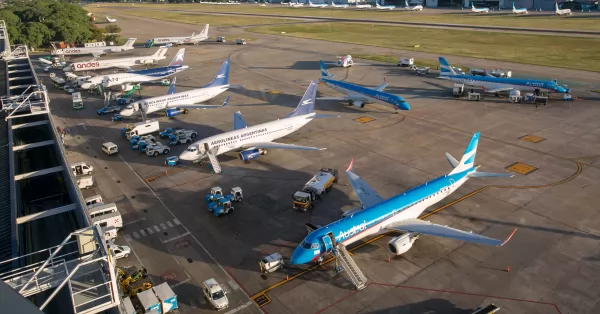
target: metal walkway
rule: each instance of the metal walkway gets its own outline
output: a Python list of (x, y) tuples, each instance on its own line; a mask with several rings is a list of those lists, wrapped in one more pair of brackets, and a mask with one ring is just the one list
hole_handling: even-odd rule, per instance
[(367, 279), (351, 257), (348, 252), (346, 248), (342, 243), (338, 243), (336, 247), (335, 254), (336, 258), (340, 263), (343, 269), (345, 269), (350, 279), (355, 286), (357, 290), (363, 290), (366, 286)]

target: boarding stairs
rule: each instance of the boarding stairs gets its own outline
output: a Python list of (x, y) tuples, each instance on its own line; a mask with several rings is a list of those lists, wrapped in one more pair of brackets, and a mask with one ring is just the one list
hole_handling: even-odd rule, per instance
[(15, 114), (15, 113), (22, 112), (29, 110), (30, 114), (23, 114), (17, 115), (20, 117), (28, 115), (32, 115), (48, 113), (49, 111), (47, 100), (49, 100), (46, 87), (41, 84), (39, 85), (30, 85), (24, 92), (17, 96), (5, 96), (0, 99), (2, 105), (2, 109), (8, 113), (4, 120), (12, 118)]
[(356, 290), (361, 290), (366, 288), (366, 284), (367, 280), (366, 276), (364, 275), (355, 262), (351, 257), (344, 244), (338, 243), (334, 252), (336, 259), (340, 263), (342, 268), (345, 269), (350, 279), (355, 286)]
[(212, 166), (213, 170), (215, 174), (218, 174), (222, 172), (222, 169), (218, 160), (216, 156), (216, 149), (212, 150), (207, 150), (207, 155)]

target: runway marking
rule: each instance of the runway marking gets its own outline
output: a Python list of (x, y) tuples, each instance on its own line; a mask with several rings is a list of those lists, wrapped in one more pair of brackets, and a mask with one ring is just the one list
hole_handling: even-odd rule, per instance
[[(488, 185), (465, 195), (417, 218), (423, 219), (441, 211), (462, 201), (480, 193), (490, 188), (511, 189), (533, 189), (557, 186), (571, 181), (580, 175), (582, 171), (582, 165), (580, 162), (574, 161), (578, 169), (570, 176), (560, 181), (543, 185), (531, 186), (508, 186)], [(251, 296), (251, 298), (259, 308), (271, 302), (266, 293), (276, 288), (316, 269), (320, 268), (320, 265), (314, 265), (305, 270), (279, 282), (274, 284)], [(366, 241), (348, 250), (348, 252), (352, 252), (376, 241), (392, 232), (387, 232)], [(324, 265), (336, 260), (333, 256), (321, 264)]]
[(142, 219), (133, 220), (135, 221), (130, 221), (122, 225), (124, 226), (132, 224), (137, 222), (146, 220), (146, 218), (140, 218)]
[(229, 279), (228, 283), (232, 288), (234, 290), (239, 290), (239, 286), (234, 282), (236, 281), (230, 280)]
[(190, 233), (189, 231), (185, 233), (177, 236), (172, 237), (166, 240), (162, 240), (161, 238), (161, 242), (164, 244), (178, 239), (184, 237), (191, 234)]
[(157, 231), (155, 232), (160, 232), (161, 231), (159, 227), (156, 225), (153, 226), (153, 228)]
[(169, 286), (173, 289), (188, 282), (190, 282), (190, 281), (189, 277), (188, 279), (186, 279), (177, 283), (176, 283), (172, 285)]
[(235, 313), (251, 305), (252, 305), (252, 301), (248, 301), (248, 302), (236, 308), (224, 313), (225, 314), (230, 314)]
[(144, 230), (142, 230), (144, 229), (140, 230), (140, 234), (143, 236), (146, 236), (146, 234)]
[(181, 222), (177, 219), (173, 219), (173, 222), (177, 225), (181, 225)]
[(167, 228), (165, 224), (163, 223), (158, 224), (160, 225), (160, 226), (163, 230), (167, 230)]
[(145, 229), (147, 230), (149, 234), (153, 234), (154, 232), (151, 227), (149, 227)]
[(127, 242), (132, 241), (132, 239), (130, 235), (127, 234), (124, 236)]
[(167, 221), (167, 225), (170, 227), (174, 227), (172, 223), (169, 221)]
[(137, 232), (133, 232), (133, 236), (137, 239), (141, 238), (140, 237), (138, 233)]

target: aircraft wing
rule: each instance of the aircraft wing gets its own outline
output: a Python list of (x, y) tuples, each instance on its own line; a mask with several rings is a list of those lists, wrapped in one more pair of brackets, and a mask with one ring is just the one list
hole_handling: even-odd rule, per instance
[(233, 130), (237, 130), (245, 128), (248, 126), (242, 115), (240, 111), (234, 113), (233, 128)]
[(508, 242), (517, 231), (516, 227), (506, 240), (500, 240), (486, 237), (478, 234), (436, 224), (418, 219), (409, 219), (390, 224), (386, 228), (396, 231), (412, 232), (448, 238), (470, 242), (481, 244), (496, 246), (502, 246)]
[(211, 105), (191, 104), (167, 104), (166, 107), (169, 108), (177, 108), (196, 109), (212, 109), (221, 108), (227, 105), (227, 104), (229, 100), (229, 96), (228, 96), (222, 105)]
[(258, 142), (254, 143), (249, 143), (242, 146), (242, 148), (249, 148), (272, 149), (284, 149), (305, 150), (324, 150), (327, 148), (310, 147), (306, 146), (302, 146), (291, 144), (287, 144), (271, 142)]
[(94, 60), (102, 55), (102, 53), (100, 52), (92, 52), (92, 54), (94, 58)]
[(512, 87), (502, 85), (498, 85), (490, 88), (484, 88), (484, 92), (492, 93), (505, 92), (515, 89)]
[(354, 160), (353, 158), (346, 172), (346, 174), (363, 208), (368, 208), (376, 205), (386, 200), (377, 194), (363, 179), (352, 171)]

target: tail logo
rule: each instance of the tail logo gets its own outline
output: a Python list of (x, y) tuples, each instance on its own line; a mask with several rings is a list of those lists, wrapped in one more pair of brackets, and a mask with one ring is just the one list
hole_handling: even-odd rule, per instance
[(304, 101), (300, 104), (303, 106), (311, 104), (313, 101), (312, 99), (308, 99)]
[(218, 79), (226, 77), (225, 76), (225, 74), (220, 74), (215, 77)]

